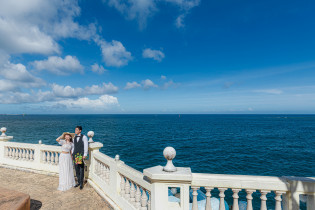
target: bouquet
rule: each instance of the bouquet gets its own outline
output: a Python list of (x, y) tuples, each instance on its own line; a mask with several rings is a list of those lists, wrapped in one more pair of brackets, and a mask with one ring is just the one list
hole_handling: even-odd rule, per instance
[(82, 164), (83, 162), (83, 158), (82, 154), (78, 153), (76, 155), (75, 153), (74, 163), (77, 164)]

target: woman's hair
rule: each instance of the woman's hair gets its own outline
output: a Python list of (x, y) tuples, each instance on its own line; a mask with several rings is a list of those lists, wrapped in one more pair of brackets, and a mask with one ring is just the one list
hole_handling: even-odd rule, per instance
[(65, 134), (64, 136), (68, 135), (70, 138), (70, 142), (73, 142), (72, 137), (70, 134)]

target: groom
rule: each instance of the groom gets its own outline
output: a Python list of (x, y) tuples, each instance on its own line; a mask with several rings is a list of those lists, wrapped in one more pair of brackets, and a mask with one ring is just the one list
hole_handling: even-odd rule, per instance
[[(72, 150), (73, 158), (75, 161), (75, 155), (79, 153), (79, 154), (83, 156), (83, 160), (85, 160), (87, 156), (88, 152), (88, 140), (86, 136), (82, 134), (81, 135), (82, 130), (82, 126), (76, 126), (75, 131), (76, 136), (75, 136), (73, 144), (74, 144), (74, 146)], [(75, 164), (76, 177), (77, 177), (78, 184), (75, 185), (75, 188), (76, 187), (80, 186), (80, 190), (84, 189), (83, 188), (84, 172), (84, 163), (82, 160), (82, 164)]]

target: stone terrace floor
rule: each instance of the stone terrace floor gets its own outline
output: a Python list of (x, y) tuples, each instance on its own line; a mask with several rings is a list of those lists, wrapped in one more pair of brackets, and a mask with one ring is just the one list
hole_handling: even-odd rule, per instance
[(101, 197), (96, 193), (92, 187), (86, 184), (83, 190), (77, 188), (73, 188), (65, 192), (62, 192), (57, 190), (59, 179), (57, 176), (52, 176), (39, 174), (4, 168), (0, 168), (0, 183), (1, 187), (25, 193), (30, 195), (31, 201), (31, 210), (60, 209), (79, 209), (86, 210), (90, 209), (97, 210), (108, 210), (112, 209), (110, 205)]

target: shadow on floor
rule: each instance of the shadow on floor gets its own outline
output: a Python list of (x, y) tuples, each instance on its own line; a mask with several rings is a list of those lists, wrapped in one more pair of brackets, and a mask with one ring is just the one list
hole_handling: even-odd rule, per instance
[(42, 202), (37, 200), (31, 199), (30, 202), (30, 210), (37, 210), (41, 209), (42, 205)]

